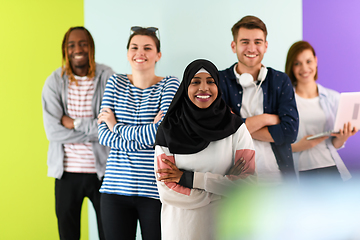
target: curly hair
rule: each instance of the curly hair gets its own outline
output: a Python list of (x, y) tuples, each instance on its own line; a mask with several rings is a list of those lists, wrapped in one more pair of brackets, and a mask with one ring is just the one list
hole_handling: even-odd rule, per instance
[(73, 30), (84, 30), (88, 37), (89, 50), (88, 54), (89, 62), (89, 69), (87, 75), (88, 78), (93, 78), (95, 75), (95, 50), (94, 41), (89, 31), (85, 28), (81, 26), (76, 26), (78, 27), (72, 27), (66, 32), (62, 42), (62, 70), (61, 77), (65, 74), (69, 77), (70, 83), (74, 82), (77, 86), (77, 82), (74, 76), (72, 68), (70, 64), (69, 58), (68, 55), (68, 41), (70, 34)]

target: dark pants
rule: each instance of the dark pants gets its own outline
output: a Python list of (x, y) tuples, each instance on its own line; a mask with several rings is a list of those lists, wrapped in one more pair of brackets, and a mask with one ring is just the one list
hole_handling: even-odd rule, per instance
[(55, 197), (56, 213), (58, 221), (58, 227), (60, 238), (62, 240), (80, 240), (80, 225), (81, 209), (84, 197), (88, 197), (91, 201), (94, 207), (97, 216), (97, 220), (100, 240), (105, 240), (101, 223), (100, 210), (100, 195), (99, 190), (102, 183), (98, 178), (96, 174), (76, 173), (72, 173), (64, 172), (62, 179), (55, 179)]
[(320, 180), (323, 178), (334, 180), (342, 181), (341, 175), (340, 174), (336, 166), (329, 166), (331, 167), (320, 168), (303, 171), (299, 171), (299, 177), (300, 181), (305, 180)]
[(141, 197), (125, 196), (113, 194), (101, 194), (101, 214), (106, 240), (117, 240), (121, 239), (128, 240), (136, 239), (137, 220), (139, 219), (141, 230), (142, 240), (160, 240), (161, 238), (160, 218), (161, 204), (160, 200), (149, 198)]

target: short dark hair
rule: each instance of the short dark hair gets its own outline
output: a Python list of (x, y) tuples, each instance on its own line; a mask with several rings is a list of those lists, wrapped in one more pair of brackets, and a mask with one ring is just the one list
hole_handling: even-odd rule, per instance
[(231, 29), (234, 41), (235, 42), (237, 41), (238, 33), (240, 28), (253, 29), (259, 29), (263, 31), (265, 36), (265, 40), (266, 40), (267, 34), (267, 30), (266, 26), (262, 20), (257, 17), (248, 15), (239, 20), (238, 22), (233, 25), (232, 29)]
[(150, 30), (146, 28), (141, 28), (139, 29), (138, 29), (131, 34), (128, 40), (127, 47), (127, 49), (129, 49), (131, 40), (133, 37), (137, 35), (148, 36), (152, 38), (154, 40), (156, 48), (158, 53), (160, 52), (160, 41), (156, 35), (156, 32)]
[[(293, 69), (294, 63), (298, 55), (304, 51), (305, 50), (311, 50), (315, 58), (315, 56), (316, 56), (314, 48), (311, 45), (311, 44), (306, 41), (297, 41), (299, 42), (295, 42), (290, 48), (288, 52), (285, 67), (285, 72), (289, 77), (291, 81), (293, 86), (296, 86), (297, 84), (297, 80), (294, 74)], [(318, 77), (317, 70), (316, 68), (315, 81)]]

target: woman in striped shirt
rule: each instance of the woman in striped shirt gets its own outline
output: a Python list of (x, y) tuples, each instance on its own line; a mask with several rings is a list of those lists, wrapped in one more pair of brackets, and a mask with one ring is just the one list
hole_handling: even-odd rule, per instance
[(156, 35), (157, 28), (132, 27), (133, 32), (129, 39), (127, 47), (128, 51), (127, 56), (132, 68), (132, 74), (114, 74), (108, 81), (105, 91), (98, 120), (99, 126), (99, 143), (112, 148), (108, 158), (104, 180), (101, 189), (101, 204), (103, 225), (106, 239), (135, 239), (137, 223), (139, 219), (143, 239), (161, 239), (160, 220), (161, 204), (159, 198), (154, 171), (154, 151), (153, 147), (157, 129), (172, 100), (179, 86), (179, 81), (175, 76), (161, 77), (155, 75), (155, 63), (161, 59), (160, 42)]

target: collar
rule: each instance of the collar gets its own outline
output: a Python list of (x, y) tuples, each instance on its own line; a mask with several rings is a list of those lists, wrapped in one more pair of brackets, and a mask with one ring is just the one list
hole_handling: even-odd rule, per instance
[(319, 96), (320, 98), (320, 96), (327, 97), (328, 93), (325, 87), (324, 87), (318, 83), (317, 84)]
[(78, 80), (86, 80), (89, 78), (86, 76), (82, 76), (74, 75), (75, 79)]
[[(237, 81), (238, 83), (241, 75), (242, 74), (239, 74), (236, 70), (237, 66), (237, 62), (235, 65), (234, 63), (233, 70), (234, 74)], [(257, 81), (254, 81), (257, 86), (260, 82), (259, 80), (255, 80)]]

